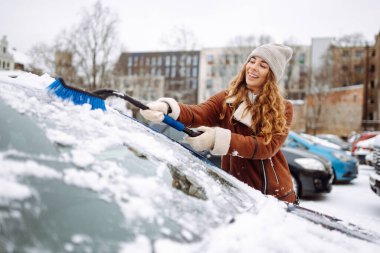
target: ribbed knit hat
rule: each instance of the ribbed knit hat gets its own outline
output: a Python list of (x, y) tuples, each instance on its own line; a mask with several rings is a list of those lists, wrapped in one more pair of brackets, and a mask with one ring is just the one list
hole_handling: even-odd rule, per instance
[(268, 63), (269, 67), (273, 72), (276, 78), (277, 83), (282, 77), (287, 63), (291, 58), (293, 51), (290, 47), (284, 45), (278, 44), (264, 44), (254, 49), (250, 54), (247, 60), (248, 62), (252, 57), (257, 56), (261, 58)]

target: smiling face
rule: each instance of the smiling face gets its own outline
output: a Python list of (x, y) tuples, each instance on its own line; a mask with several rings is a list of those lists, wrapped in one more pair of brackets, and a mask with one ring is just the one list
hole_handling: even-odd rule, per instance
[(269, 72), (269, 66), (262, 58), (255, 56), (251, 58), (250, 59), (246, 65), (245, 73), (245, 77), (247, 85), (247, 88), (251, 90), (256, 94), (258, 94), (262, 88), (262, 87), (265, 83)]

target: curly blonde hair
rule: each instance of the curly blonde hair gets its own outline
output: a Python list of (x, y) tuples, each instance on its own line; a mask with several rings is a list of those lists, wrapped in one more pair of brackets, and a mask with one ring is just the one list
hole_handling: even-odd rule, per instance
[[(286, 134), (288, 130), (285, 112), (285, 102), (276, 83), (276, 79), (273, 73), (270, 69), (265, 83), (261, 91), (252, 104), (248, 96), (250, 91), (247, 87), (245, 70), (247, 62), (235, 77), (230, 83), (228, 90), (227, 89), (228, 95), (225, 99), (226, 100), (231, 97), (236, 97), (234, 102), (232, 104), (232, 112), (230, 120), (232, 121), (233, 114), (244, 99), (247, 103), (247, 107), (245, 113), (249, 110), (252, 112), (251, 128), (256, 135), (264, 137), (265, 144), (268, 144), (272, 139), (274, 135), (281, 135)], [(220, 115), (220, 119), (224, 119), (227, 109), (227, 103), (223, 103), (223, 110)]]

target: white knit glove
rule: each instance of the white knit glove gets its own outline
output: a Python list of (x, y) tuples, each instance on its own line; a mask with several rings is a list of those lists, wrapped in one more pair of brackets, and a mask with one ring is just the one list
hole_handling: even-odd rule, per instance
[(195, 137), (190, 137), (188, 136), (183, 139), (190, 144), (193, 149), (197, 151), (201, 151), (213, 149), (215, 142), (215, 128), (205, 127), (207, 126), (202, 126), (198, 128), (196, 128), (197, 131), (204, 132), (200, 135)]
[(188, 136), (184, 138), (192, 147), (194, 150), (198, 151), (211, 150), (211, 154), (216, 155), (226, 155), (228, 152), (230, 147), (231, 137), (232, 135), (230, 130), (225, 128), (217, 127), (212, 128), (210, 127), (201, 126), (195, 130), (203, 132), (202, 134), (196, 137), (190, 137)]
[(169, 105), (167, 103), (158, 101), (157, 101), (147, 104), (147, 106), (151, 109), (144, 110), (140, 109), (140, 114), (147, 120), (151, 122), (157, 123), (162, 122), (164, 118), (164, 114), (167, 114)]

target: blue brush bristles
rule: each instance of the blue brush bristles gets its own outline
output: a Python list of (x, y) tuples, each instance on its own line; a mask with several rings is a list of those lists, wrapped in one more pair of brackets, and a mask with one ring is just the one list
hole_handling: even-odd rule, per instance
[(98, 109), (106, 110), (105, 103), (104, 99), (101, 98), (88, 92), (80, 90), (76, 88), (72, 87), (69, 86), (64, 83), (63, 79), (59, 78), (52, 83), (48, 86), (48, 90), (64, 100), (69, 100), (73, 102), (74, 104), (78, 105), (82, 105), (87, 103), (91, 105), (91, 109), (93, 110)]

